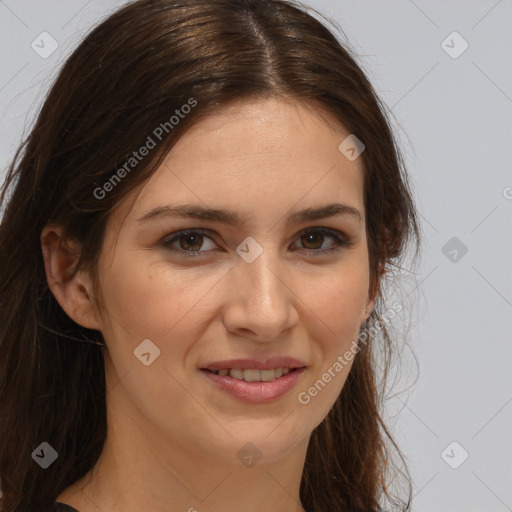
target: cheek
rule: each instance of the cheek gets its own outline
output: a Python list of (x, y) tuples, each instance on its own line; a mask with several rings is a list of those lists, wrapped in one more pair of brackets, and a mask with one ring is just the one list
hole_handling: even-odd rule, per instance
[[(172, 397), (180, 403), (187, 400), (181, 387), (164, 371), (170, 369), (178, 377), (184, 370), (187, 353), (200, 337), (208, 317), (205, 307), (205, 297), (222, 275), (202, 273), (193, 280), (191, 272), (167, 268), (128, 258), (118, 258), (114, 266), (100, 270), (103, 303), (106, 310), (103, 334), (108, 346), (112, 375), (122, 379), (130, 394), (150, 416)], [(145, 366), (142, 357), (147, 352), (151, 353), (149, 366)], [(147, 396), (153, 397), (148, 402)], [(198, 413), (192, 408), (191, 413)], [(129, 374), (129, 379), (123, 378)]]
[(357, 338), (360, 331), (362, 314), (366, 304), (368, 289), (368, 273), (364, 266), (354, 265), (350, 271), (334, 273), (326, 280), (321, 290), (309, 296), (314, 306), (314, 315), (310, 315), (312, 323), (308, 328), (315, 364), (308, 379), (298, 395), (298, 402), (303, 405), (310, 429), (314, 429), (325, 418), (337, 399), (345, 383), (357, 353)]
[(102, 294), (105, 308), (113, 319), (129, 332), (149, 330), (153, 333), (160, 333), (166, 329), (169, 330), (179, 317), (185, 314), (188, 304), (188, 298), (192, 289), (185, 276), (178, 273), (171, 276), (165, 273), (160, 272), (141, 262), (127, 259), (117, 259), (114, 266), (105, 271), (102, 277), (105, 284)]
[[(356, 264), (348, 265), (327, 272), (318, 280), (308, 279), (307, 287), (303, 288), (302, 296), (308, 298), (304, 300), (314, 312), (317, 319), (316, 323), (324, 325), (324, 335), (321, 339), (326, 348), (335, 348), (350, 341), (359, 331), (361, 320), (367, 301), (369, 280), (368, 269), (356, 261)], [(360, 261), (365, 262), (364, 254)]]
[(205, 309), (215, 284), (224, 275), (225, 271), (216, 272), (211, 270), (197, 271), (179, 269), (170, 265), (148, 264), (147, 255), (137, 255), (133, 258), (125, 257), (117, 257), (113, 265), (100, 270), (103, 303), (106, 311), (102, 314), (106, 317), (104, 336), (121, 359), (130, 365), (134, 349), (145, 339), (151, 339), (161, 351), (160, 363), (165, 360), (170, 343), (172, 343), (172, 355), (176, 362), (180, 360), (179, 353), (184, 354), (197, 338), (204, 327), (202, 323), (208, 321), (208, 315)]

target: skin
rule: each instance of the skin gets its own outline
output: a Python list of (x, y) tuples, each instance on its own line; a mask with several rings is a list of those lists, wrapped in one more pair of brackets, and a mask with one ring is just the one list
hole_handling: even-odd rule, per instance
[[(76, 259), (71, 252), (80, 246), (57, 247), (63, 231), (59, 225), (47, 225), (40, 236), (50, 288), (66, 313), (80, 325), (102, 331), (106, 344), (108, 435), (102, 454), (94, 469), (59, 495), (58, 500), (85, 512), (138, 512), (213, 511), (218, 512), (253, 511), (303, 511), (298, 492), (311, 431), (324, 419), (339, 394), (350, 370), (351, 362), (306, 405), (299, 403), (298, 394), (309, 389), (349, 347), (374, 306), (369, 297), (369, 269), (363, 197), (363, 159), (349, 161), (337, 148), (350, 132), (308, 104), (271, 99), (233, 104), (216, 115), (200, 121), (182, 137), (150, 179), (113, 211), (109, 218), (98, 268), (100, 294), (95, 296), (91, 274), (83, 270), (71, 276), (69, 271)], [(284, 396), (266, 404), (244, 403), (217, 389), (198, 369), (207, 363), (225, 359), (285, 355), (303, 360), (307, 367), (294, 388)], [(151, 208), (170, 204), (191, 203), (232, 210), (247, 216), (247, 222), (237, 228), (212, 221), (163, 217), (141, 222), (136, 220)], [(285, 220), (290, 212), (339, 201), (358, 210), (361, 218), (347, 214), (289, 225)], [(302, 231), (315, 227), (335, 229), (353, 243), (330, 253), (322, 253), (337, 242), (329, 234), (304, 238)], [(198, 243), (183, 238), (172, 243), (176, 252), (161, 244), (167, 235), (191, 228), (210, 230)], [(264, 250), (256, 260), (248, 264), (235, 250), (250, 235)], [(144, 339), (151, 339), (161, 354), (147, 367), (133, 353)], [(250, 441), (262, 457), (252, 468), (245, 467), (236, 453)], [(179, 247), (202, 251), (203, 257), (178, 257)]]

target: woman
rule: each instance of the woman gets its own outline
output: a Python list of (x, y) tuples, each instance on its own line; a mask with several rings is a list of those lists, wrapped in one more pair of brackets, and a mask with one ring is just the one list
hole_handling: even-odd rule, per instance
[(0, 200), (5, 210), (0, 231), (0, 408), (0, 472), (3, 487), (2, 512), (37, 510), (122, 511), (378, 511), (385, 505), (409, 511), (411, 497), (398, 498), (388, 488), (392, 467), (388, 432), (380, 416), (382, 396), (374, 366), (388, 367), (392, 343), (385, 326), (402, 305), (383, 304), (381, 283), (388, 269), (399, 260), (409, 241), (419, 241), (417, 217), (400, 155), (381, 105), (364, 73), (327, 28), (296, 4), (282, 0), (140, 0), (124, 6), (93, 30), (66, 62), (48, 96), (33, 129), (11, 164)]

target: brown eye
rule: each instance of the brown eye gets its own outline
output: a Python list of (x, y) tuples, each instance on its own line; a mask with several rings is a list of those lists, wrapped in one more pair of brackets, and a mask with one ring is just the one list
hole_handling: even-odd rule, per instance
[(203, 241), (203, 236), (200, 234), (187, 234), (183, 235), (180, 235), (179, 239), (181, 248), (187, 251), (197, 251), (201, 248)]
[(321, 248), (324, 236), (323, 234), (317, 232), (315, 233), (309, 233), (301, 236), (301, 240), (307, 249), (317, 249)]
[[(192, 230), (188, 231), (183, 231), (173, 234), (162, 241), (163, 246), (173, 251), (179, 255), (184, 257), (191, 256), (203, 256), (215, 249), (216, 244), (211, 237), (201, 230)], [(207, 245), (209, 241), (210, 246)]]
[[(341, 232), (324, 228), (311, 228), (306, 231), (304, 231), (300, 237), (300, 241), (303, 246), (303, 250), (310, 254), (324, 255), (339, 250), (344, 247), (348, 247), (354, 243), (348, 239)], [(322, 249), (322, 246), (326, 240), (326, 238), (335, 241)]]

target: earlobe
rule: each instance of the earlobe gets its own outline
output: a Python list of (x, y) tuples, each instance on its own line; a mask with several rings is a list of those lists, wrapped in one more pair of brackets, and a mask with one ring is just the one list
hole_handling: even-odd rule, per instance
[(364, 311), (362, 317), (362, 323), (366, 322), (371, 315), (374, 309), (376, 303), (376, 299), (369, 299), (367, 303)]
[(80, 255), (80, 244), (68, 238), (64, 240), (63, 235), (64, 231), (61, 225), (49, 224), (41, 231), (41, 246), (48, 285), (59, 304), (69, 317), (78, 324), (89, 329), (101, 330), (97, 308), (93, 293), (92, 281), (89, 272), (83, 271), (75, 271)]

